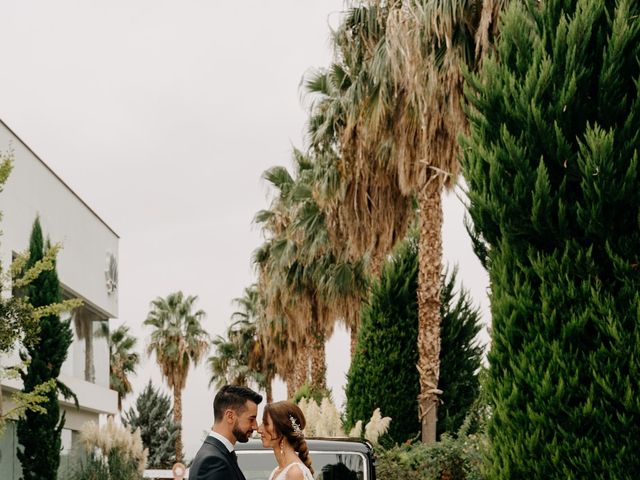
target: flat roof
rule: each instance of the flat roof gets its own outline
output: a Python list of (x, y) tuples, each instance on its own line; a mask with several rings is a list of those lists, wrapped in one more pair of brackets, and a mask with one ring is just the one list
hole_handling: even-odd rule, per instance
[(0, 119), (0, 123), (34, 156), (43, 166), (49, 170), (51, 174), (55, 176), (62, 184), (65, 187), (98, 219), (101, 223), (119, 239), (119, 235), (90, 207), (75, 191), (40, 158), (2, 119)]

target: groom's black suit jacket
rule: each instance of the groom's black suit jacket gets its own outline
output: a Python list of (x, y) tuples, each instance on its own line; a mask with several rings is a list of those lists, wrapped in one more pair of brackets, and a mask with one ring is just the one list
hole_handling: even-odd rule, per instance
[(196, 455), (192, 464), (189, 470), (189, 480), (247, 480), (239, 468), (235, 456), (235, 452), (229, 452), (222, 442), (212, 436), (208, 436)]

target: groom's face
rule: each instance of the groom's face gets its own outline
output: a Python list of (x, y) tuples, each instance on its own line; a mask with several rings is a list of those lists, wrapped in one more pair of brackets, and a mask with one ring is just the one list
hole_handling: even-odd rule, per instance
[(249, 400), (248, 399), (243, 408), (236, 413), (236, 418), (234, 423), (232, 432), (238, 442), (247, 443), (254, 430), (257, 430), (257, 404)]

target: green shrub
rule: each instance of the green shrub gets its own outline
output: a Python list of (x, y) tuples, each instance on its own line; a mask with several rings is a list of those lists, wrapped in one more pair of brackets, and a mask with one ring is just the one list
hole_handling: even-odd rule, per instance
[(331, 391), (327, 389), (315, 387), (306, 383), (300, 387), (294, 394), (292, 401), (297, 404), (304, 398), (314, 400), (317, 404), (321, 404), (324, 398), (329, 398), (331, 401)]
[(423, 480), (483, 480), (482, 465), (484, 438), (481, 434), (466, 436), (455, 438), (445, 433), (438, 442), (431, 444), (416, 443), (411, 445), (398, 446), (380, 453), (377, 459), (376, 471), (378, 480), (396, 480), (400, 479)]
[(486, 387), (486, 371), (482, 370), (479, 374), (480, 392), (455, 435), (448, 433), (443, 434), (438, 442), (431, 444), (418, 443), (395, 446), (387, 450), (377, 450), (377, 479), (382, 480), (410, 479), (415, 480), (483, 480), (487, 478), (485, 465), (488, 449), (486, 432), (491, 412), (487, 402)]
[(128, 455), (119, 449), (112, 449), (106, 459), (94, 452), (89, 453), (86, 457), (80, 460), (71, 474), (71, 480), (142, 480), (143, 476), (139, 470), (137, 462), (129, 457)]
[(146, 463), (147, 451), (143, 447), (139, 428), (133, 433), (126, 428), (116, 424), (112, 418), (108, 418), (106, 426), (100, 427), (93, 422), (89, 422), (84, 425), (81, 433), (85, 454), (84, 458), (79, 459), (72, 473), (71, 480), (141, 480)]
[(124, 425), (132, 431), (139, 429), (143, 444), (148, 452), (148, 468), (159, 469), (170, 469), (176, 461), (176, 450), (175, 445), (180, 427), (173, 420), (173, 412), (170, 397), (162, 393), (152, 385), (150, 380), (146, 387), (136, 400), (136, 404), (125, 413), (122, 419)]

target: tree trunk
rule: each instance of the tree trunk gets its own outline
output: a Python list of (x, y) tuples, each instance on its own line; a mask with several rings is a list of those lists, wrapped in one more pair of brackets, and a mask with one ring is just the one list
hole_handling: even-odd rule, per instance
[(311, 383), (313, 388), (319, 390), (326, 390), (326, 367), (325, 344), (324, 335), (316, 334), (318, 335), (313, 335), (313, 344), (311, 348)]
[(294, 362), (293, 377), (293, 383), (294, 393), (298, 391), (304, 384), (308, 383), (309, 365), (309, 348), (305, 345), (301, 345), (298, 351), (298, 355)]
[(293, 370), (288, 370), (284, 372), (283, 376), (283, 380), (285, 381), (287, 388), (287, 399), (292, 399), (295, 393), (295, 390), (293, 374)]
[(311, 385), (314, 390), (326, 390), (326, 367), (325, 344), (325, 335), (319, 323), (318, 310), (315, 300), (312, 305), (311, 333), (311, 338), (312, 342), (310, 347), (311, 365)]
[(358, 334), (357, 328), (355, 326), (350, 328), (350, 343), (351, 361), (353, 361), (355, 354), (357, 344)]
[(417, 366), (420, 377), (419, 412), (423, 442), (430, 443), (435, 442), (436, 438), (437, 407), (441, 391), (437, 389), (439, 378), (440, 336), (440, 280), (442, 268), (442, 228), (443, 216), (441, 200), (441, 181), (439, 176), (434, 176), (421, 191), (418, 198), (420, 211), (419, 269), (417, 298), (419, 327), (417, 344), (419, 357)]
[(93, 358), (93, 323), (90, 318), (86, 319), (87, 325), (87, 333), (85, 339), (85, 380), (91, 383), (95, 383), (95, 370)]
[(182, 452), (183, 448), (182, 435), (182, 428), (181, 424), (182, 416), (182, 392), (180, 388), (174, 386), (174, 422), (179, 428), (177, 436), (175, 445), (176, 451), (176, 462), (182, 462)]
[[(266, 396), (266, 402), (269, 403), (273, 403), (272, 382), (273, 379), (268, 379), (265, 386)], [(288, 384), (287, 387), (288, 389)]]

